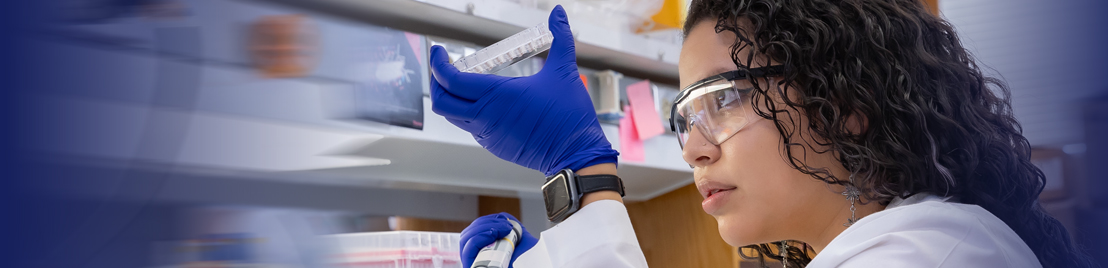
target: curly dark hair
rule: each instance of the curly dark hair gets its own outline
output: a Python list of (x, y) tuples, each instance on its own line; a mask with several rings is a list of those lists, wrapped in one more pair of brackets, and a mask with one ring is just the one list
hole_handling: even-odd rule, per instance
[[(1037, 199), (1045, 184), (1044, 174), (1030, 162), (1030, 146), (1012, 112), (1008, 87), (1002, 80), (983, 75), (974, 58), (965, 50), (950, 23), (929, 13), (918, 0), (693, 0), (684, 28), (686, 35), (698, 22), (715, 20), (715, 32), (731, 31), (737, 35), (730, 57), (739, 69), (749, 69), (757, 56), (772, 59), (785, 66), (778, 88), (757, 86), (752, 99), (757, 115), (775, 121), (788, 161), (796, 169), (826, 183), (857, 186), (867, 200), (883, 204), (918, 193), (930, 193), (954, 198), (957, 202), (978, 205), (1008, 224), (1033, 251), (1044, 267), (1093, 267), (1090, 258), (1075, 247), (1062, 224), (1044, 212)], [(835, 177), (825, 168), (808, 166), (792, 153), (806, 146), (820, 153), (832, 152), (854, 177), (853, 181)], [(778, 243), (742, 247), (759, 252), (752, 258), (782, 260)], [(793, 245), (787, 259), (789, 266), (804, 267), (811, 259), (811, 250)], [(786, 120), (793, 117), (796, 110), (810, 122), (807, 126), (789, 125)], [(846, 127), (851, 117), (861, 121), (864, 131), (852, 132)], [(805, 142), (793, 134), (814, 136), (815, 145)], [(783, 96), (784, 108), (767, 96)], [(750, 49), (750, 57), (739, 58), (739, 50)]]

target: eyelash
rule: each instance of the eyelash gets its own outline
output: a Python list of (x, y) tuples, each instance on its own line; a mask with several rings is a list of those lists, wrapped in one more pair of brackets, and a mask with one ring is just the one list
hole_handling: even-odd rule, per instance
[(724, 94), (720, 95), (722, 97), (735, 96), (734, 100), (729, 101), (724, 104), (724, 99), (717, 98), (717, 103), (718, 107), (724, 107), (728, 105), (737, 100), (741, 101), (746, 98), (742, 97), (750, 94), (748, 93), (754, 89), (752, 88), (747, 88), (743, 89), (736, 89), (726, 90)]

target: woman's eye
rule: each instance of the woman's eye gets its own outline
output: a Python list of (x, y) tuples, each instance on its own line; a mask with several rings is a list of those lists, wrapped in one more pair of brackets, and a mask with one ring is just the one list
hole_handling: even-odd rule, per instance
[(725, 90), (716, 96), (716, 104), (721, 108), (740, 104), (740, 95), (737, 91), (731, 90)]

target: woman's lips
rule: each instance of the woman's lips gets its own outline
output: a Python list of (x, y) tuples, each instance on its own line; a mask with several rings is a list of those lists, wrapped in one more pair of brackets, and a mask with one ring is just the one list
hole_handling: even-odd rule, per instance
[(708, 214), (712, 215), (724, 205), (735, 188), (729, 188), (727, 189), (715, 189), (709, 192), (707, 197), (702, 201), (702, 207), (704, 211)]

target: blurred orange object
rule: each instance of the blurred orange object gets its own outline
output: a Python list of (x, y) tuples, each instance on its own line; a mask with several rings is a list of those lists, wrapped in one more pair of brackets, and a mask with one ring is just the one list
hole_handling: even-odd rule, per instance
[(939, 8), (939, 3), (938, 5), (939, 0), (925, 0), (921, 1), (923, 2), (925, 6), (931, 14), (938, 16), (940, 15)]
[(666, 29), (681, 29), (686, 14), (687, 0), (665, 0), (660, 11), (651, 17), (652, 24), (649, 24), (650, 27), (639, 28), (636, 32), (640, 33)]
[(586, 89), (586, 92), (588, 89), (588, 81), (587, 76), (586, 76), (583, 74), (579, 74), (580, 78), (582, 81)]
[(304, 76), (308, 71), (315, 47), (314, 42), (315, 33), (313, 28), (308, 27), (307, 20), (303, 15), (273, 15), (261, 17), (251, 28), (249, 49), (254, 66), (267, 77), (279, 78)]

